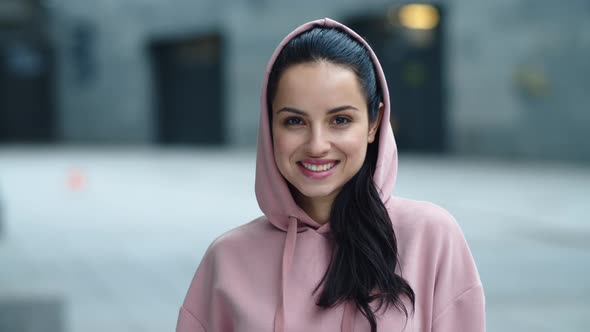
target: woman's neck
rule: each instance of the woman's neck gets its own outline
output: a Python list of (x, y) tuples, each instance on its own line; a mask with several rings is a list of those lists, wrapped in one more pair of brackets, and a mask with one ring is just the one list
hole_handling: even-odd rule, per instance
[(330, 217), (331, 209), (334, 199), (332, 196), (316, 198), (311, 198), (304, 196), (298, 192), (293, 195), (297, 203), (307, 214), (310, 217), (319, 224), (323, 225), (330, 221)]

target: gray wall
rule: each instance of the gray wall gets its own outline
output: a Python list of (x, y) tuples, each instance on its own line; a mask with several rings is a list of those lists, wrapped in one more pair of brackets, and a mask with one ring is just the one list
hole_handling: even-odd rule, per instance
[[(160, 1), (89, 1), (63, 0), (54, 2), (52, 16), (54, 41), (59, 51), (59, 107), (62, 137), (66, 141), (74, 142), (135, 143), (148, 143), (154, 140), (155, 126), (152, 105), (152, 88), (147, 43), (152, 36), (183, 33), (207, 29), (219, 23), (216, 15), (218, 8), (208, 8), (207, 3), (198, 3), (194, 1), (175, 1), (175, 7)], [(92, 70), (87, 79), (81, 79), (76, 63), (75, 51), (77, 47), (76, 34), (78, 27), (87, 27), (91, 29), (92, 40), (89, 44), (89, 63)]]
[(484, 1), (454, 0), (450, 9), (449, 28), (450, 109), (452, 132), (452, 145), (457, 152), (466, 153), (553, 159), (590, 160), (590, 104), (587, 99), (590, 89), (590, 2), (582, 0), (562, 2), (546, 0), (512, 0)]
[[(58, 108), (60, 112), (62, 137), (68, 142), (117, 142), (145, 144), (153, 142), (156, 128), (152, 97), (153, 93), (146, 45), (154, 37), (219, 30), (226, 39), (225, 67), (227, 136), (231, 145), (254, 145), (256, 138), (260, 89), (264, 66), (275, 46), (287, 32), (306, 21), (327, 16), (340, 20), (364, 11), (384, 11), (389, 1), (326, 1), (318, 3), (310, 0), (296, 2), (260, 0), (242, 1), (198, 1), (178, 0), (165, 2), (153, 0), (106, 0), (102, 1), (54, 0), (52, 15), (53, 36), (59, 52), (59, 89)], [(572, 0), (565, 4), (547, 0), (512, 0), (486, 1), (447, 0), (447, 29), (448, 117), (452, 152), (456, 153), (535, 158), (590, 160), (590, 114), (584, 95), (590, 84), (590, 17), (590, 6), (586, 0)], [(75, 30), (81, 23), (94, 27), (91, 59), (95, 70), (91, 79), (81, 82), (74, 66)]]

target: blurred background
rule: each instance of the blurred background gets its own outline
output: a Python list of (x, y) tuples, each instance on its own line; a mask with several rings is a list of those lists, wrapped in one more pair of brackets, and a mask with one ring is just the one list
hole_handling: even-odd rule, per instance
[(419, 2), (375, 0), (303, 1), (125, 0), (0, 0), (0, 332), (174, 331), (178, 309), (203, 252), (215, 237), (260, 215), (254, 195), (255, 150), (261, 85), (266, 63), (282, 37), (302, 23), (327, 16), (350, 26), (369, 41), (382, 63), (388, 81), (392, 103), (392, 123), (400, 151), (400, 169), (395, 194), (434, 202), (447, 208), (460, 222), (479, 268), (486, 292), (489, 331), (587, 331), (590, 324), (590, 103), (590, 1), (513, 0), (481, 1), (456, 0)]

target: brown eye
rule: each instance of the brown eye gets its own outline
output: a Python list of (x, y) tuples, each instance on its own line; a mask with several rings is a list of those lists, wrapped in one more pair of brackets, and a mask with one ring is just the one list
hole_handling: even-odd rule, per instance
[(302, 119), (295, 117), (290, 117), (286, 119), (285, 118), (284, 124), (287, 126), (295, 126), (303, 124), (303, 123)]
[(352, 121), (347, 117), (341, 116), (337, 116), (339, 117), (334, 118), (333, 123), (337, 125), (342, 125), (350, 123)]

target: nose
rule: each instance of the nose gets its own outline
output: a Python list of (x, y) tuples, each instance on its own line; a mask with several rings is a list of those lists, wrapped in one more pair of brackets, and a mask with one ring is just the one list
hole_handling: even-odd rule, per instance
[(310, 130), (310, 132), (307, 147), (308, 153), (313, 157), (321, 157), (327, 155), (331, 147), (330, 139), (328, 133), (320, 127), (315, 127)]

